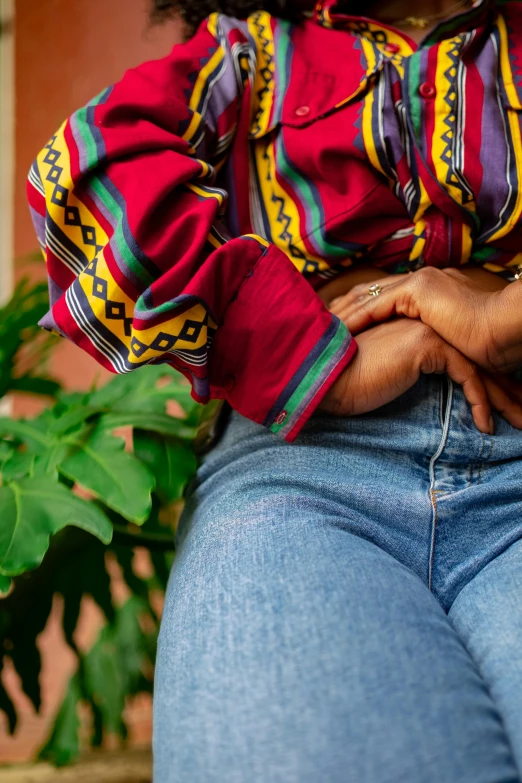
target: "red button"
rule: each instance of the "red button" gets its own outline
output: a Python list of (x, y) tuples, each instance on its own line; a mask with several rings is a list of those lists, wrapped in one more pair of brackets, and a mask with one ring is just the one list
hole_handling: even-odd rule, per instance
[(278, 414), (274, 421), (275, 425), (282, 425), (285, 421), (288, 415), (287, 411), (284, 410)]
[(300, 117), (302, 117), (307, 116), (310, 112), (310, 107), (305, 105), (299, 107), (295, 110), (295, 114)]
[(391, 54), (395, 54), (399, 52), (400, 50), (400, 45), (393, 43), (387, 43), (384, 47), (384, 51), (385, 51)]
[(436, 89), (434, 85), (427, 82), (420, 84), (419, 93), (423, 98), (428, 99), (433, 99), (436, 95)]

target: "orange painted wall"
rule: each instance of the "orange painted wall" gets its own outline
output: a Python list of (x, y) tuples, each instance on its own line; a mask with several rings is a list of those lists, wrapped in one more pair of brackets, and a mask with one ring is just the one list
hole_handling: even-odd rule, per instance
[[(148, 59), (154, 59), (167, 53), (181, 38), (179, 28), (172, 24), (151, 28), (147, 20), (148, 0), (16, 0), (15, 65), (16, 91), (16, 172), (15, 209), (15, 257), (20, 257), (36, 249), (37, 245), (25, 198), (25, 181), (27, 172), (36, 154), (69, 114), (84, 104), (108, 85), (119, 79), (126, 69)], [(54, 374), (71, 389), (84, 389), (96, 377), (104, 377), (104, 372), (89, 356), (63, 341), (55, 353), (52, 368)], [(26, 412), (28, 407), (18, 402), (17, 413)], [(43, 274), (43, 269), (31, 268), (31, 275)], [(18, 268), (17, 276), (27, 270)]]

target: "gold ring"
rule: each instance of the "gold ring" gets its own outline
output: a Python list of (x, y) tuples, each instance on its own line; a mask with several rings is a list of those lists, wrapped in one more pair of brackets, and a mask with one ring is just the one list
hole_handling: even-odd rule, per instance
[(382, 292), (382, 288), (380, 284), (376, 283), (369, 287), (368, 292), (370, 296), (377, 297)]
[(522, 281), (522, 265), (519, 265), (514, 276), (515, 280), (520, 281), (518, 280)]

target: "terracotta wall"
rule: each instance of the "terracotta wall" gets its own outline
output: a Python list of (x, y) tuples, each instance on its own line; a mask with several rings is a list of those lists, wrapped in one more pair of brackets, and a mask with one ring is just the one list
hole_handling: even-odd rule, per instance
[[(181, 36), (174, 25), (149, 30), (146, 16), (147, 0), (16, 0), (15, 56), (16, 94), (16, 182), (15, 205), (15, 257), (34, 251), (37, 245), (25, 199), (25, 178), (34, 156), (68, 115), (121, 76), (125, 69), (147, 59), (157, 58), (168, 52)], [(43, 702), (41, 716), (35, 716), (29, 703), (20, 691), (17, 677), (8, 664), (5, 674), (8, 688), (20, 711), (19, 728), (14, 738), (7, 737), (5, 720), (0, 714), (0, 764), (30, 757), (42, 743), (75, 663), (63, 640), (60, 624), (60, 606), (58, 601), (50, 623), (40, 638), (43, 666), (41, 679)], [(85, 388), (101, 371), (98, 365), (78, 349), (63, 341), (53, 360), (53, 372), (70, 388)], [(137, 741), (147, 740), (150, 730), (150, 703), (145, 699), (135, 703), (128, 718), (132, 738)], [(78, 642), (88, 644), (94, 638), (100, 619), (93, 606), (87, 602), (82, 613)], [(20, 414), (32, 411), (27, 402), (16, 400), (15, 411)], [(44, 272), (43, 263), (29, 268), (35, 277)], [(18, 267), (17, 276), (29, 270)]]
[[(151, 28), (147, 18), (149, 0), (16, 0), (15, 68), (16, 88), (16, 181), (15, 204), (15, 257), (19, 258), (37, 247), (25, 199), (25, 177), (34, 157), (66, 117), (120, 77), (126, 69), (148, 59), (154, 59), (167, 53), (180, 38), (178, 27), (172, 24)], [(64, 342), (54, 356), (53, 371), (69, 388), (80, 389), (90, 384), (94, 377), (103, 374), (98, 365), (85, 354)], [(25, 270), (17, 269), (18, 276)], [(33, 269), (31, 274), (42, 273)]]

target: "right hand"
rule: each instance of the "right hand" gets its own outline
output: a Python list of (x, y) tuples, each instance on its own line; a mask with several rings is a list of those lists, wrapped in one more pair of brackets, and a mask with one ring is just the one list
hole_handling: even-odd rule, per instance
[(337, 416), (353, 416), (373, 411), (394, 400), (414, 386), (421, 374), (446, 374), (461, 387), (471, 407), (474, 422), (482, 433), (493, 434), (492, 406), (496, 408), (515, 427), (522, 429), (522, 394), (515, 395), (512, 388), (494, 377), (481, 374), (473, 363), (445, 341), (432, 329), (419, 321), (402, 318), (373, 327), (357, 336), (358, 351), (350, 364), (343, 372), (325, 395), (318, 409)]
[(377, 323), (387, 321), (396, 316), (421, 320), (447, 342), (487, 372), (510, 373), (522, 366), (522, 312), (522, 287), (518, 281), (503, 287), (500, 283), (495, 287), (488, 281), (472, 280), (461, 271), (453, 268), (443, 269), (425, 267), (411, 274), (391, 276), (373, 282), (381, 284), (381, 294), (374, 297), (368, 295), (369, 288), (366, 282), (355, 286), (346, 294), (333, 300), (328, 308), (343, 321), (353, 335)]

